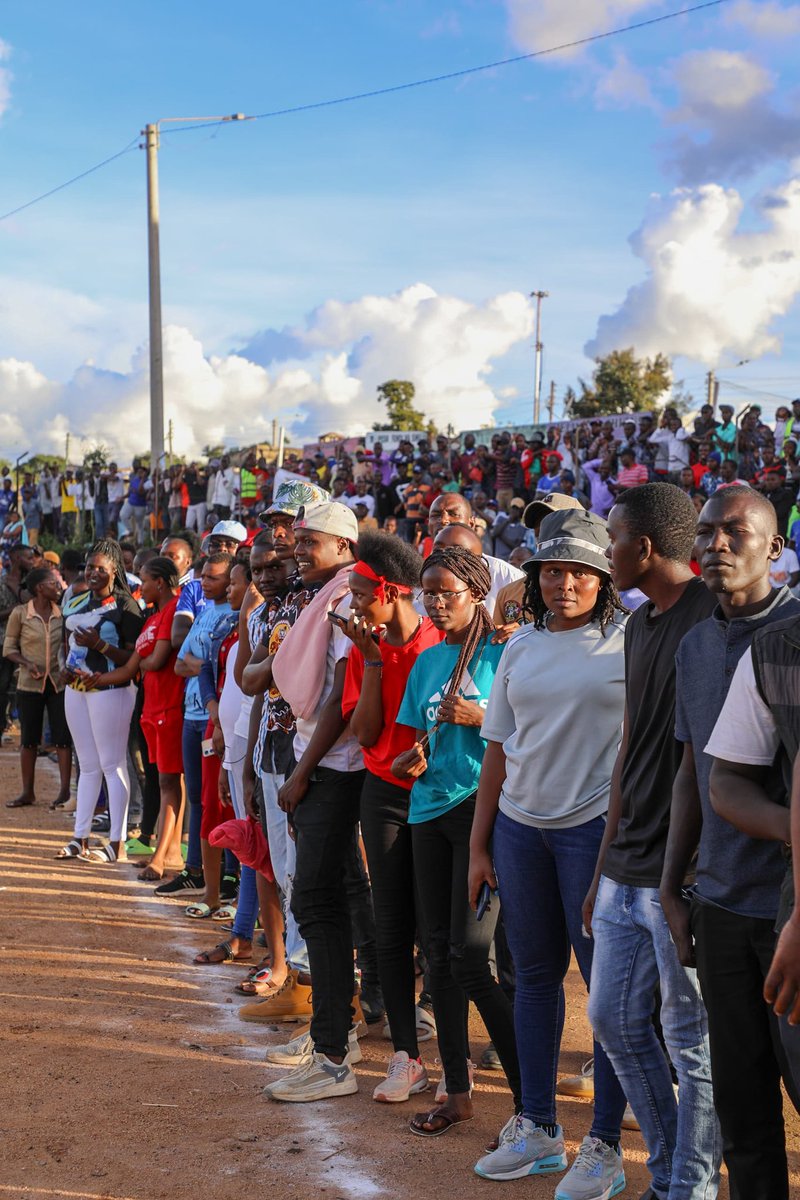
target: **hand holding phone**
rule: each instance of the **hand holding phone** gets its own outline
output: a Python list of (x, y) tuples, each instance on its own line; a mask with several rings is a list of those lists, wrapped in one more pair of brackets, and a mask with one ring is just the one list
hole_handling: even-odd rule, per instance
[(484, 881), (479, 891), (476, 912), (476, 917), (477, 921), (481, 921), (488, 910), (490, 910), (491, 904), (492, 890), (487, 881)]

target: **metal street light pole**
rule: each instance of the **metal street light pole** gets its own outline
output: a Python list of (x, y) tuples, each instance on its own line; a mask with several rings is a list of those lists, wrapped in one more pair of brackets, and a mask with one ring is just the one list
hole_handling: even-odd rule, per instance
[(158, 157), (160, 126), (165, 123), (210, 122), (225, 122), (247, 120), (243, 113), (222, 116), (166, 118), (147, 124), (141, 135), (145, 138), (147, 169), (149, 315), (150, 404), (151, 473), (154, 485), (154, 509), (156, 534), (159, 526), (160, 488), (159, 474), (164, 456), (164, 410), (162, 324), (160, 271), (160, 228), (158, 170)]
[(544, 298), (548, 297), (549, 293), (545, 291), (539, 290), (531, 293), (531, 297), (536, 299), (535, 351), (534, 395), (533, 400), (533, 423), (538, 425), (540, 418), (541, 374), (542, 345), (541, 338), (541, 303)]

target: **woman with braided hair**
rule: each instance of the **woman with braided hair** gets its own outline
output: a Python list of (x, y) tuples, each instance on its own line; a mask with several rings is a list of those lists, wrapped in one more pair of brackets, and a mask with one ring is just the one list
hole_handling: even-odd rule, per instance
[[(115, 863), (125, 836), (130, 787), (127, 765), (127, 740), (137, 692), (129, 679), (120, 683), (97, 683), (97, 677), (125, 665), (132, 655), (144, 618), (128, 587), (124, 562), (118, 542), (106, 538), (95, 543), (87, 558), (85, 573), (88, 590), (74, 595), (63, 607), (68, 687), (65, 696), (65, 712), (80, 766), (74, 836), (56, 857), (104, 863)], [(100, 849), (88, 848), (92, 818), (104, 779), (107, 793), (110, 822), (110, 842)]]
[(475, 1002), (507, 1076), (517, 1106), (520, 1099), (520, 1083), (511, 1004), (495, 980), (489, 965), (489, 953), (499, 910), (495, 901), (479, 920), (468, 904), (467, 887), (470, 833), (475, 807), (475, 796), (486, 743), (480, 735), (484, 712), (503, 646), (492, 641), (494, 628), (483, 603), (492, 583), (485, 561), (459, 546), (437, 547), (422, 565), (422, 601), (432, 624), (444, 634), (444, 640), (420, 654), (411, 671), (396, 721), (416, 731), (414, 746), (396, 757), (392, 769), (398, 778), (412, 779), (408, 821), (412, 829), (414, 870), (425, 924), (432, 995), (444, 1073), (432, 1110), (415, 1115), (409, 1126), (419, 1136), (438, 1136), (472, 1116), (471, 1077), (467, 1028), (468, 1000)]
[[(493, 1181), (560, 1172), (567, 1168), (563, 1129), (557, 1122), (555, 1078), (564, 1019), (564, 981), (572, 952), (588, 989), (594, 944), (582, 927), (581, 906), (592, 879), (603, 834), (624, 709), (624, 615), (605, 553), (609, 543), (604, 520), (591, 513), (560, 509), (542, 520), (536, 554), (528, 563), (524, 606), (533, 619), (509, 639), (495, 677), (481, 732), (489, 739), (479, 784), (471, 843), (469, 895), (475, 905), (481, 887), (499, 888), (507, 937), (516, 968), (515, 1021), (522, 1076), (522, 1111), (502, 1130), (499, 1147), (478, 1161), (476, 1173)], [(626, 1100), (607, 1055), (594, 1040), (594, 1119), (572, 1166), (555, 1191), (559, 1200), (614, 1196), (626, 1186), (619, 1141)]]

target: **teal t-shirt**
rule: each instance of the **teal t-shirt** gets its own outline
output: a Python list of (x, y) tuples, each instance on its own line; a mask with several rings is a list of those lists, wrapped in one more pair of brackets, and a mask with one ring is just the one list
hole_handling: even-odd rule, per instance
[[(477, 727), (443, 723), (429, 741), (427, 770), (414, 782), (411, 792), (408, 820), (410, 824), (432, 820), (453, 808), (476, 791), (486, 744)], [(396, 723), (427, 731), (435, 724), (438, 707), (459, 655), (461, 647), (443, 642), (420, 653), (410, 673)], [(486, 709), (492, 684), (504, 647), (484, 639), (479, 645), (462, 679), (458, 695)]]

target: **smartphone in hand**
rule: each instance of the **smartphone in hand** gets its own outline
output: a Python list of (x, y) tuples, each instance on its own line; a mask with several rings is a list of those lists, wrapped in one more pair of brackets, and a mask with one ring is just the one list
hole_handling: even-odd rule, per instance
[(484, 881), (479, 890), (476, 911), (476, 917), (477, 921), (481, 921), (488, 910), (490, 910), (491, 904), (492, 891), (487, 881)]

